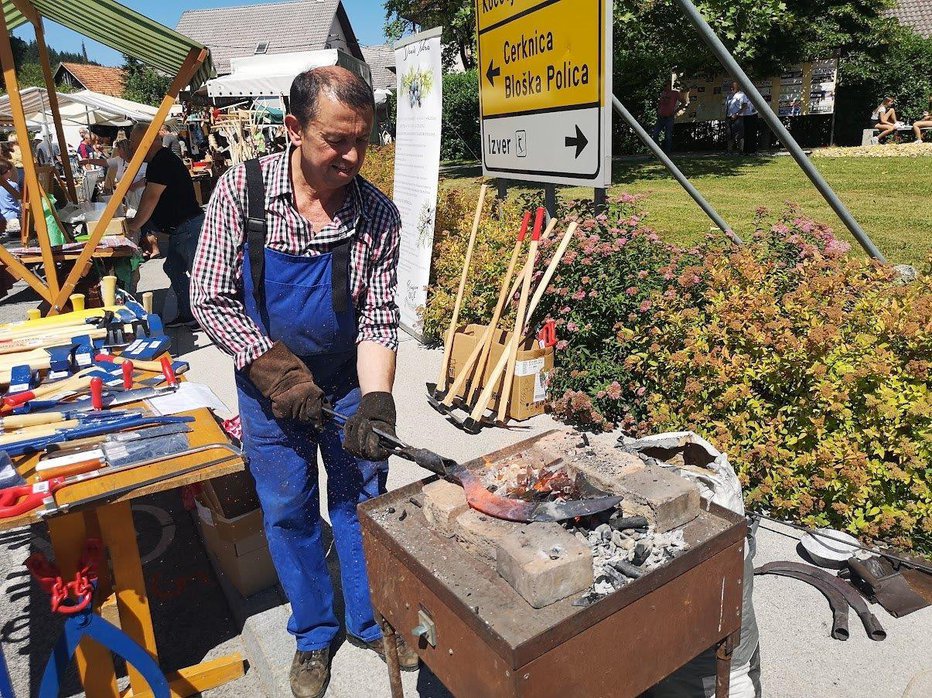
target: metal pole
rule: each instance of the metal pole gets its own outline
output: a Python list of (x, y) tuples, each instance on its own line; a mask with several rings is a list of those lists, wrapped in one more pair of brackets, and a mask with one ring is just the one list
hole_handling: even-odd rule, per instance
[(613, 95), (612, 102), (615, 110), (635, 132), (639, 138), (652, 152), (713, 222), (719, 228), (732, 240), (738, 244), (742, 244), (742, 240), (721, 217), (713, 207), (709, 204), (698, 190), (693, 186), (670, 158), (623, 105), (617, 97)]
[(873, 258), (885, 263), (887, 260), (864, 231), (790, 134), (745, 73), (690, 0), (676, 0), (685, 12), (704, 40), (734, 79), (738, 82), (760, 115), (785, 146), (800, 167), (866, 252)]
[(548, 219), (556, 216), (556, 198), (555, 185), (547, 182), (544, 186), (544, 191), (545, 199), (544, 206), (548, 215)]

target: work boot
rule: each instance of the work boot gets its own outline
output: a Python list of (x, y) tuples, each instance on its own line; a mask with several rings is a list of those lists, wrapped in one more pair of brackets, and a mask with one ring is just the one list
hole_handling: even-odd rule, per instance
[(297, 698), (321, 698), (326, 691), (330, 679), (329, 658), (329, 647), (320, 650), (308, 651), (296, 650), (290, 672), (290, 684), (293, 695)]
[[(397, 644), (400, 669), (403, 671), (416, 671), (419, 667), (419, 658), (417, 654), (406, 642), (401, 634), (397, 633), (395, 635)], [(384, 661), (386, 661), (383, 640), (381, 637), (372, 641), (367, 642), (347, 634), (347, 639), (352, 645), (372, 650)]]

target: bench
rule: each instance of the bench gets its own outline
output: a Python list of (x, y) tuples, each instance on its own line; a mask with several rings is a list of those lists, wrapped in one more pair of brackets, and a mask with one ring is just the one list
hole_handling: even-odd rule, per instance
[[(873, 128), (867, 128), (862, 131), (862, 140), (861, 145), (866, 146), (878, 144), (876, 139), (879, 129)], [(899, 134), (904, 133), (912, 133), (913, 128), (910, 124), (909, 126), (901, 126), (896, 129), (895, 133)], [(927, 131), (932, 130), (932, 127), (923, 127), (920, 131)]]

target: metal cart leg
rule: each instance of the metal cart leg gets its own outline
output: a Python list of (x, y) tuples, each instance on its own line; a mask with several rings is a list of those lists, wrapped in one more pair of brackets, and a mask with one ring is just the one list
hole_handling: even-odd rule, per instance
[(718, 644), (716, 654), (716, 690), (715, 694), (716, 698), (728, 698), (730, 689), (730, 676), (732, 656), (734, 648), (740, 639), (740, 630), (738, 632), (727, 637)]
[(388, 670), (391, 694), (391, 698), (403, 698), (404, 694), (401, 679), (400, 665), (395, 630), (381, 614), (377, 612), (376, 617), (382, 631), (385, 656)]

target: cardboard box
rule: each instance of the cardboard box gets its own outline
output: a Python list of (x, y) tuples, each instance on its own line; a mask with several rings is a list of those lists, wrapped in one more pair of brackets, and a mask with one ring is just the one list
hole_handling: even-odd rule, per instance
[(198, 524), (202, 539), (218, 573), (222, 573), (243, 596), (249, 596), (277, 583), (277, 576), (268, 548), (263, 527), (261, 510), (257, 509), (233, 518), (224, 517), (216, 508), (216, 496), (208, 482), (204, 482), (204, 489), (196, 501)]
[[(104, 232), (104, 236), (126, 236), (128, 230), (125, 217), (114, 217), (108, 224)], [(100, 220), (88, 220), (86, 224), (89, 233), (93, 233), (99, 221)]]
[[(545, 408), (547, 382), (554, 365), (553, 347), (540, 348), (536, 339), (532, 337), (525, 340), (519, 348), (513, 385), (509, 402), (508, 417), (519, 422), (543, 413)], [(486, 326), (472, 324), (458, 330), (455, 334), (447, 376), (448, 386), (455, 380), (460, 370), (474, 349)], [(498, 328), (493, 335), (494, 341), (481, 379), (484, 386), (493, 368), (500, 358), (511, 333)], [(496, 390), (489, 405), (492, 410), (497, 409), (500, 390)], [(457, 396), (466, 397), (462, 389)]]

